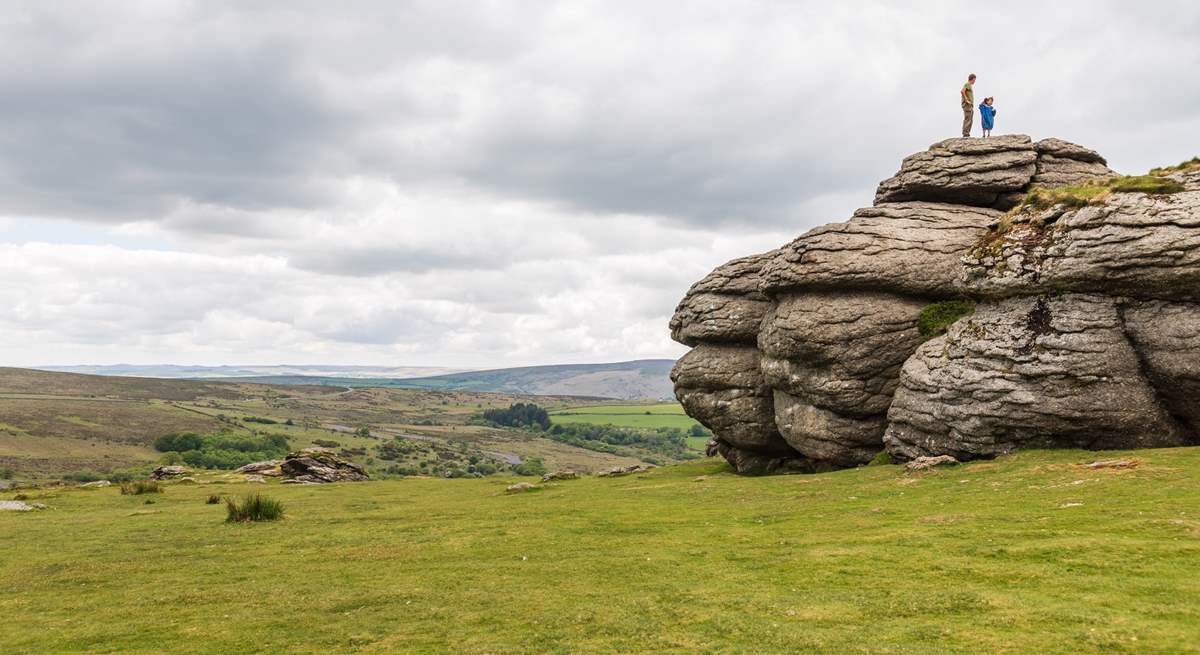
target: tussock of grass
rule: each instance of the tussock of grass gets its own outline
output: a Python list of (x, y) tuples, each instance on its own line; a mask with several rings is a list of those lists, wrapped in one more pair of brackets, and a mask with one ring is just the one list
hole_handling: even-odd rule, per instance
[(973, 302), (968, 300), (948, 300), (934, 303), (924, 308), (921, 312), (918, 319), (918, 328), (921, 334), (926, 337), (933, 337), (945, 333), (949, 326), (962, 317), (973, 313), (975, 306)]
[(210, 494), (206, 500), (206, 504), (218, 504), (222, 501), (220, 495), (216, 494)]
[(1164, 176), (1177, 173), (1183, 173), (1187, 172), (1200, 171), (1200, 157), (1193, 157), (1192, 159), (1184, 161), (1175, 166), (1161, 167), (1154, 168), (1150, 170), (1149, 175), (1154, 176)]
[(163, 493), (164, 489), (157, 481), (149, 480), (138, 480), (140, 481), (122, 482), (120, 485), (120, 493), (123, 495), (140, 495), (150, 493)]
[(241, 501), (231, 498), (226, 499), (227, 517), (226, 522), (274, 521), (283, 518), (284, 510), (282, 503), (274, 499), (257, 494), (245, 496)]

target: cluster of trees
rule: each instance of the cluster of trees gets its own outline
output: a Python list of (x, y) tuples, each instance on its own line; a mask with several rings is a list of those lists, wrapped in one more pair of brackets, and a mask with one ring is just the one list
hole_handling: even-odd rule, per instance
[(400, 436), (375, 446), (375, 455), (380, 459), (391, 463), (383, 469), (383, 473), (394, 475), (427, 475), (450, 478), (481, 477), (510, 471), (518, 475), (541, 476), (547, 471), (544, 461), (536, 457), (530, 458), (518, 465), (509, 466), (478, 449), (465, 443), (449, 444), (412, 440)]
[(281, 458), (289, 451), (288, 436), (280, 434), (243, 435), (225, 432), (206, 434), (183, 432), (164, 435), (156, 440), (154, 446), (157, 451), (167, 453), (166, 463), (183, 463), (197, 468), (220, 469), (233, 469), (255, 461)]
[(531, 428), (545, 430), (550, 429), (551, 421), (547, 411), (534, 403), (514, 403), (507, 409), (489, 409), (482, 412), (482, 418), (488, 422), (500, 426), (522, 428)]

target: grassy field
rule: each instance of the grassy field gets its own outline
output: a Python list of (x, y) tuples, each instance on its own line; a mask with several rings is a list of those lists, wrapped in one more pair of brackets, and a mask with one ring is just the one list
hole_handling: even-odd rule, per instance
[(601, 405), (573, 407), (550, 412), (552, 422), (566, 424), (584, 423), (589, 424), (605, 424), (623, 427), (640, 428), (675, 427), (686, 430), (697, 423), (696, 419), (686, 416), (680, 403), (660, 403), (654, 404)]
[[(0, 513), (0, 653), (443, 653), (1064, 653), (1200, 653), (1200, 448), (1124, 453), (1032, 452), (914, 475), (891, 465), (806, 476), (737, 478), (714, 459), (662, 468), (642, 476), (572, 480), (529, 493), (505, 495), (505, 479), (441, 480), (418, 478), (309, 487), (222, 482), (171, 486), (150, 505), (112, 489), (29, 491), (30, 499), (52, 506), (43, 512)], [(285, 504), (287, 517), (278, 523), (226, 525), (223, 506), (203, 503), (209, 493), (237, 494), (262, 490)], [(1138, 468), (1089, 470), (1080, 464), (1114, 456), (1135, 458)]]

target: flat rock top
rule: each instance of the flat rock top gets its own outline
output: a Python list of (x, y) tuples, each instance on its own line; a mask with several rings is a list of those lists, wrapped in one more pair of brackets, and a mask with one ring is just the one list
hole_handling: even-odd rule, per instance
[[(950, 138), (936, 143), (930, 146), (928, 151), (936, 155), (982, 155), (1013, 151), (1033, 151), (1034, 147), (1031, 137), (1023, 134), (1010, 134), (985, 138), (963, 137)], [(1069, 145), (1075, 145), (1065, 142), (1060, 142)]]

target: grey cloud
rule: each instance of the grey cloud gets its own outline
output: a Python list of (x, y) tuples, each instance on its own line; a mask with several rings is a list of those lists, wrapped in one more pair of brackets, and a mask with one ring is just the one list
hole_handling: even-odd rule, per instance
[[(161, 3), (159, 12), (109, 6), (92, 10), (25, 3), (25, 21), (12, 21), (2, 35), (9, 50), (0, 78), (0, 212), (116, 222), (162, 219), (182, 202), (223, 206), (243, 211), (332, 208), (340, 181), (357, 176), (386, 177), (403, 186), (455, 178), (505, 196), (553, 201), (579, 212), (645, 214), (690, 226), (810, 224), (843, 216), (806, 216), (805, 209), (859, 190), (863, 195), (905, 155), (953, 132), (953, 93), (965, 69), (978, 68), (983, 81), (1010, 91), (1000, 124), (1033, 132), (1063, 127), (1054, 120), (1086, 114), (1078, 138), (1099, 149), (1122, 121), (1195, 120), (1197, 87), (1179, 81), (1200, 59), (1200, 12), (1191, 3), (1166, 3), (1154, 13), (1116, 3), (1095, 4), (1083, 17), (1073, 8), (1018, 2), (980, 22), (977, 8), (918, 3), (904, 9), (881, 5), (848, 10), (820, 3), (735, 5), (698, 2), (685, 13), (665, 5), (582, 3), (567, 13), (554, 3), (348, 3), (335, 12), (326, 3)], [(1113, 49), (1116, 38), (1156, 47)], [(950, 101), (935, 100), (932, 90), (943, 88)]]

